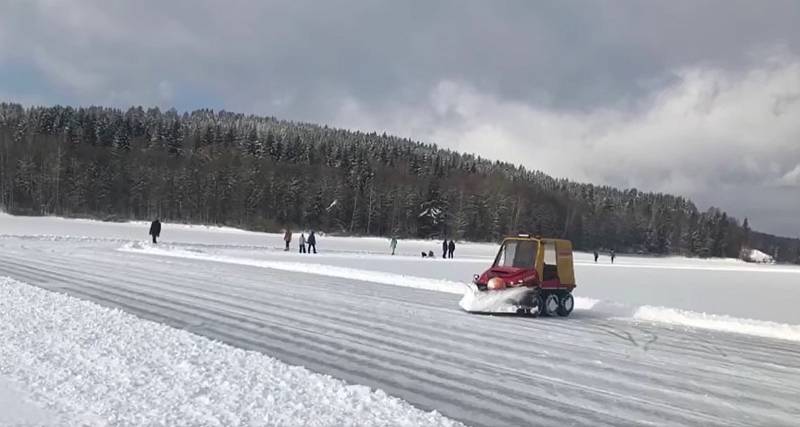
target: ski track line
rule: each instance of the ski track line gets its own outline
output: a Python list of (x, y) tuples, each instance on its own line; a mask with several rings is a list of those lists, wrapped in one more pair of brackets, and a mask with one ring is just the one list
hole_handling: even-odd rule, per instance
[[(374, 345), (383, 341), (381, 335), (370, 334), (367, 338), (369, 343)], [(384, 342), (382, 344), (396, 350), (407, 347), (392, 341), (387, 342)], [(660, 380), (665, 380), (669, 378), (673, 378), (678, 372), (669, 372), (670, 376), (662, 375), (665, 378), (660, 378)], [(448, 356), (445, 354), (437, 354), (436, 359), (441, 364), (442, 360), (447, 360), (441, 358)], [(553, 378), (543, 377), (542, 381), (560, 382)], [(518, 374), (519, 372), (511, 371), (506, 373), (507, 378)], [(394, 331), (386, 331), (394, 336), (402, 335), (402, 332)], [(722, 388), (711, 391), (716, 394), (724, 393), (724, 389)], [(615, 380), (614, 377), (607, 379), (609, 385), (613, 384)], [(606, 380), (605, 378), (593, 377), (594, 381), (602, 381)], [(405, 352), (410, 354), (414, 348), (408, 348)], [(302, 319), (289, 319), (295, 322), (302, 322)], [(224, 298), (226, 296), (219, 293), (218, 297)], [(341, 339), (346, 339), (348, 335), (343, 335)], [(687, 392), (690, 390), (681, 390), (680, 393)], [(642, 375), (647, 376), (645, 372), (641, 372)], [(630, 393), (636, 395), (636, 390)], [(243, 310), (247, 310), (249, 308), (242, 308)], [(273, 307), (280, 309), (280, 306)], [(291, 311), (287, 313), (291, 316)], [(331, 318), (326, 320), (335, 320)], [(315, 313), (308, 313), (312, 315)], [(426, 343), (427, 345), (432, 343)]]
[[(180, 307), (158, 302), (158, 299), (146, 298), (133, 299), (122, 293), (111, 292), (107, 289), (103, 290), (100, 286), (91, 288), (101, 294), (81, 289), (77, 293), (92, 299), (99, 299), (135, 313), (155, 307), (160, 307), (165, 310), (184, 313), (187, 318), (194, 316), (212, 324), (228, 325), (226, 329), (251, 332), (253, 336), (262, 339), (266, 337), (280, 343), (292, 343), (300, 345), (315, 336), (306, 336), (299, 340), (297, 335), (302, 335), (299, 330), (290, 331), (283, 334), (276, 333), (275, 329), (280, 327), (280, 323), (271, 324), (251, 321), (255, 326), (255, 331), (239, 323), (226, 322), (221, 315), (202, 315), (205, 311), (182, 311)], [(408, 378), (430, 382), (431, 373), (426, 372), (419, 373), (420, 366), (399, 370), (394, 362), (384, 363), (383, 359), (391, 360), (390, 353), (368, 356), (358, 353), (355, 349), (350, 352), (350, 357), (356, 358), (360, 367), (373, 365), (378, 369), (405, 379), (412, 385), (417, 384)], [(496, 412), (504, 401), (493, 396), (506, 395), (509, 390), (488, 390), (494, 393), (473, 402), (458, 402), (471, 405), (474, 410), (479, 408), (481, 417), (490, 415), (496, 424), (498, 419), (506, 419), (509, 425), (524, 422), (528, 413), (522, 408), (516, 408), (518, 418), (509, 418), (507, 402), (503, 412)], [(467, 396), (476, 396), (487, 390), (475, 387), (466, 388), (460, 380), (465, 377), (452, 375), (450, 379), (436, 378), (441, 385), (443, 395), (459, 392)], [(304, 345), (320, 354), (335, 353), (341, 343), (336, 341), (323, 345), (322, 340), (316, 336), (316, 342)], [(545, 401), (542, 405), (543, 416), (555, 416), (559, 414), (552, 406), (557, 406), (555, 402)], [(368, 381), (357, 381), (361, 383), (374, 383), (375, 379), (349, 371), (343, 371), (345, 378), (355, 376)], [(582, 414), (578, 411), (572, 410), (570, 415), (582, 419), (593, 414)], [(320, 361), (307, 357), (301, 358), (301, 365), (303, 360), (318, 363)], [(240, 344), (241, 335), (235, 335), (234, 344)], [(407, 393), (410, 391), (419, 394), (416, 390), (406, 388), (401, 390)], [(184, 325), (195, 323), (190, 321), (180, 320)], [(126, 298), (130, 301), (125, 303), (117, 302)], [(333, 366), (344, 366), (349, 363), (341, 363)], [(99, 295), (107, 295), (113, 298), (105, 298)], [(427, 395), (428, 399), (439, 397)], [(265, 333), (265, 328), (269, 328), (270, 333)], [(492, 404), (492, 406), (480, 407), (487, 404)], [(159, 314), (159, 320), (165, 318)], [(375, 363), (378, 359), (383, 363)], [(190, 326), (187, 330), (194, 331)], [(530, 404), (530, 399), (524, 402)], [(262, 345), (259, 350), (264, 350)]]
[[(345, 316), (351, 311), (349, 310), (346, 312), (339, 311), (336, 315), (335, 319), (339, 319), (343, 316)], [(315, 315), (319, 317), (325, 317), (325, 312), (315, 311), (317, 312), (309, 312), (309, 314)], [(701, 357), (708, 357), (708, 351), (700, 349), (702, 350), (697, 354)], [(235, 285), (226, 285), (226, 290), (229, 291), (235, 287)], [(696, 350), (698, 346), (690, 347), (686, 346), (687, 350)], [(229, 293), (217, 293), (218, 296), (227, 296)], [(267, 301), (259, 301), (259, 303), (268, 305), (271, 304)], [(271, 298), (280, 298), (280, 296), (276, 295), (272, 295)], [(395, 330), (391, 332), (396, 334), (400, 332)], [(513, 347), (508, 347), (509, 351), (513, 349)], [(592, 349), (593, 353), (597, 351), (597, 349)], [(292, 311), (296, 311), (299, 309), (293, 308)], [(169, 285), (173, 287), (180, 285)], [(336, 307), (333, 307), (333, 310), (336, 310)], [(497, 345), (496, 343), (492, 343), (492, 345)], [(259, 296), (256, 294), (250, 294), (252, 295)], [(629, 370), (630, 366), (627, 366), (628, 370)], [(669, 375), (673, 374), (671, 371)], [(207, 291), (213, 293), (213, 291)], [(678, 371), (673, 373), (679, 373)]]
[[(289, 262), (280, 260), (243, 258), (215, 255), (187, 250), (173, 251), (161, 248), (142, 248), (126, 246), (119, 249), (121, 252), (134, 253), (173, 258), (251, 266), (284, 271), (301, 272), (358, 281), (365, 281), (452, 293), (463, 294), (463, 287), (461, 283), (448, 280), (438, 280), (392, 273), (374, 275), (381, 272), (367, 266), (363, 269), (324, 264)], [(724, 321), (725, 316), (712, 316), (711, 323), (718, 325), (709, 327), (705, 316), (697, 317), (698, 313), (690, 313), (691, 319), (674, 322), (660, 318), (666, 313), (680, 318), (686, 314), (685, 310), (680, 310), (644, 305), (628, 315), (640, 321), (659, 322), (684, 326), (732, 332), (729, 326), (716, 324)], [(766, 328), (766, 331), (747, 333), (768, 338), (774, 337), (772, 328), (776, 327), (773, 322), (762, 322), (755, 320), (755, 329)], [(784, 325), (793, 331), (793, 338), (785, 338), (789, 340), (800, 341), (796, 326)], [(655, 311), (662, 314), (653, 320), (646, 314)], [(581, 298), (576, 296), (576, 304), (581, 305)], [(749, 324), (754, 322), (748, 319), (743, 319)]]
[[(649, 401), (644, 401), (640, 399), (628, 399), (631, 400), (635, 400), (648, 405), (653, 406), (668, 406), (668, 409), (676, 409), (667, 405), (655, 402)], [(526, 396), (526, 402), (530, 404), (532, 400), (536, 400), (536, 396)], [(554, 403), (556, 402), (543, 402), (543, 407), (550, 407), (555, 406)], [(507, 394), (513, 392), (513, 390), (498, 390), (497, 393), (500, 394)], [(554, 382), (555, 381), (551, 378), (542, 378), (546, 381)], [(402, 372), (399, 374), (409, 375), (409, 372)], [(474, 392), (477, 390), (463, 390), (466, 392)], [(124, 295), (117, 294), (117, 298), (118, 297), (124, 298)], [(600, 393), (604, 393), (609, 394), (609, 393), (602, 390), (599, 390)], [(158, 303), (150, 301), (149, 304), (153, 305)], [(620, 398), (625, 396), (614, 395), (614, 397)], [(585, 391), (589, 391), (589, 388), (584, 387)], [(277, 325), (271, 325), (274, 327)], [(455, 378), (454, 381), (459, 378)], [(568, 383), (563, 385), (569, 385)], [(571, 412), (575, 412), (574, 410)]]
[[(319, 311), (308, 311), (308, 314), (312, 316), (316, 316), (322, 319), (329, 320), (329, 321), (336, 320), (340, 320), (344, 317), (346, 317), (349, 312), (337, 312), (335, 317), (326, 316), (325, 312), (320, 313)], [(664, 378), (674, 378), (671, 376), (680, 374), (681, 372), (677, 370), (669, 370), (669, 372), (662, 373)], [(394, 336), (403, 336), (404, 332), (396, 329), (389, 331), (382, 331), (382, 333), (388, 333)], [(224, 298), (229, 295), (217, 292), (208, 291), (208, 292), (215, 293), (216, 297), (220, 297)], [(381, 336), (370, 336), (369, 339), (381, 341)], [(637, 372), (637, 375), (652, 376), (647, 374), (647, 371), (643, 370), (641, 372)], [(700, 354), (700, 357), (707, 357), (707, 351), (703, 350)], [(292, 313), (299, 310), (294, 308), (287, 313), (291, 317)], [(261, 300), (262, 301), (258, 301), (261, 304), (270, 305), (270, 302)], [(254, 298), (258, 298), (258, 294), (252, 294), (247, 298)], [(284, 309), (279, 305), (272, 307), (272, 309)], [(502, 343), (489, 343), (493, 346), (502, 345)], [(515, 349), (512, 347), (506, 347), (506, 350), (512, 351)], [(628, 364), (626, 371), (631, 371), (630, 366)], [(293, 321), (297, 321), (297, 319), (290, 319)], [(273, 298), (277, 297), (274, 295), (270, 297)], [(423, 331), (429, 333), (432, 331)], [(713, 392), (719, 392), (717, 389)], [(232, 287), (229, 284), (228, 288)], [(518, 347), (517, 350), (521, 350)], [(646, 331), (642, 333), (647, 333)], [(252, 301), (256, 301), (255, 299)]]
[[(752, 378), (765, 374), (766, 363), (747, 359), (749, 353), (770, 362), (774, 372), (759, 380), (776, 381), (788, 372), (780, 363), (794, 361), (791, 356), (746, 351), (731, 342), (731, 334), (702, 334), (708, 340), (746, 364), (731, 371), (701, 370), (702, 377), (682, 384), (675, 374), (681, 363), (670, 363), (671, 356), (648, 365), (641, 359), (625, 360), (627, 352), (642, 351), (603, 331), (596, 319), (559, 322), (514, 318), (465, 316), (456, 310), (440, 308), (440, 303), (453, 304), (452, 297), (434, 298), (431, 292), (387, 286), (352, 286), (341, 280), (325, 280), (325, 293), (317, 295), (319, 278), (301, 273), (265, 274), (264, 269), (220, 266), (207, 267), (198, 262), (164, 262), (155, 256), (133, 259), (102, 252), (67, 256), (43, 251), (32, 257), (30, 248), (1, 254), (0, 272), (44, 287), (58, 289), (114, 306), (198, 333), (269, 353), (286, 361), (285, 354), (313, 369), (376, 387), (421, 406), (479, 425), (531, 424), (624, 425), (651, 422), (693, 424), (765, 423), (786, 426), (798, 410), (789, 392), (779, 393), (775, 385), (788, 386), (798, 383), (796, 374), (779, 384), (766, 385)], [(681, 332), (647, 327), (635, 336), (659, 336), (654, 348), (675, 352), (695, 373), (710, 350), (691, 345)], [(505, 325), (532, 340), (515, 345), (496, 330)], [(573, 370), (550, 376), (557, 352)], [(683, 411), (684, 402), (699, 398), (716, 408), (710, 414), (705, 406)], [(631, 323), (605, 320), (606, 327), (635, 333)], [(774, 345), (781, 352), (796, 352), (798, 347), (766, 340), (754, 340)], [(322, 304), (332, 297), (330, 309), (316, 310), (307, 303)], [(616, 346), (593, 339), (599, 331)], [(736, 391), (745, 390), (753, 397), (742, 402)], [(706, 383), (733, 379), (726, 375), (735, 375), (733, 385)], [(366, 313), (357, 313), (365, 301), (374, 309)], [(678, 405), (651, 401), (655, 398), (682, 402)], [(593, 370), (593, 359), (601, 358), (604, 365)], [(731, 396), (735, 396), (737, 408), (728, 408)], [(223, 273), (226, 286), (214, 284)], [(571, 377), (578, 381), (556, 381), (560, 377)], [(584, 340), (574, 349), (572, 338)], [(626, 365), (631, 374), (620, 377)], [(561, 347), (553, 342), (567, 338)], [(754, 376), (737, 375), (751, 370)], [(735, 341), (747, 343), (748, 339), (739, 337)], [(421, 296), (432, 301), (414, 301)], [(434, 325), (449, 320), (437, 330)], [(332, 324), (321, 329), (317, 323)], [(686, 390), (697, 390), (685, 397)], [(646, 371), (657, 370), (651, 377)]]
[[(212, 259), (211, 262), (223, 264), (230, 264), (239, 265), (256, 268), (268, 269), (272, 269), (284, 271), (299, 272), (296, 268), (291, 268), (281, 265), (276, 267), (257, 265), (251, 265), (249, 262), (239, 263), (226, 260)], [(167, 254), (169, 258), (197, 261), (203, 261), (191, 256), (184, 256), (176, 254)], [(674, 324), (667, 322), (660, 322), (661, 325), (670, 325), (673, 327), (688, 329), (703, 329), (701, 328), (694, 328), (688, 325)], [(320, 272), (318, 267), (324, 267), (327, 265), (313, 265), (316, 267), (311, 274), (326, 276), (324, 272)], [(133, 251), (128, 252), (148, 256), (146, 255), (155, 256), (146, 252), (138, 251)], [(636, 321), (646, 323), (655, 323), (645, 319), (635, 319)], [(419, 277), (410, 277), (409, 279), (417, 280), (424, 279)], [(331, 276), (327, 276), (329, 281), (331, 277), (340, 277), (340, 275), (335, 275)], [(425, 287), (412, 286), (413, 288), (426, 289)], [(278, 261), (278, 264), (283, 264), (283, 261)], [(365, 270), (371, 272), (379, 270), (377, 270)], [(576, 309), (577, 313), (583, 310)], [(353, 279), (351, 280), (359, 281), (359, 279)], [(347, 268), (349, 271), (353, 268)], [(364, 281), (369, 279), (360, 279)], [(440, 291), (438, 288), (434, 290)]]

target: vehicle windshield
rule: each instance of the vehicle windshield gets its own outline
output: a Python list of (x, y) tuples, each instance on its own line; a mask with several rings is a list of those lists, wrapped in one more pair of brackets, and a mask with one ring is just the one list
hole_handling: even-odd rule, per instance
[(537, 242), (533, 240), (509, 240), (503, 244), (495, 261), (494, 267), (508, 267), (529, 269), (534, 268), (537, 251)]

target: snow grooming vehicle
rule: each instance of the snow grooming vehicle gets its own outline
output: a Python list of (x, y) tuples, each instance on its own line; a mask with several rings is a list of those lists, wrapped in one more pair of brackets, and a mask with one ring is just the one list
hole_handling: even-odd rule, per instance
[(569, 240), (532, 237), (526, 233), (517, 236), (505, 238), (491, 267), (480, 275), (475, 274), (473, 283), (468, 285), (468, 290), (460, 302), (460, 306), (466, 311), (474, 313), (511, 313), (550, 316), (568, 316), (574, 308), (572, 290), (576, 287), (574, 274), (572, 244)]

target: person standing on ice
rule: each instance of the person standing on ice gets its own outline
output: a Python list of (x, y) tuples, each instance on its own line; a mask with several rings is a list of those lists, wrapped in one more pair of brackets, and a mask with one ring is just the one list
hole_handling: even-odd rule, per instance
[(612, 249), (610, 252), (610, 257), (612, 265), (613, 264), (615, 260), (616, 254), (615, 255), (615, 250)]
[(455, 244), (453, 240), (450, 240), (449, 244), (448, 245), (448, 258), (452, 259), (453, 257), (454, 252), (455, 248)]
[(307, 249), (308, 253), (312, 253), (312, 249), (314, 254), (318, 253), (317, 252), (316, 249), (316, 240), (315, 233), (312, 229), (306, 243), (307, 243), (308, 248)]
[(597, 263), (599, 256), (597, 249), (596, 251), (595, 249), (593, 253), (594, 257), (594, 262)]
[(290, 247), (290, 243), (292, 238), (292, 234), (291, 230), (287, 227), (284, 235), (285, 247), (285, 251), (289, 251)]
[(152, 237), (152, 240), (153, 244), (157, 244), (157, 238), (160, 237), (161, 228), (161, 224), (158, 218), (151, 223), (149, 233)]
[(301, 235), (299, 239), (299, 252), (302, 253), (306, 253), (306, 239), (304, 233), (301, 233)]
[(396, 237), (393, 236), (390, 241), (391, 255), (395, 255), (396, 248), (398, 243)]
[(443, 259), (448, 257), (448, 250), (449, 248), (447, 239), (445, 238), (442, 243), (442, 249), (443, 253), (442, 257)]

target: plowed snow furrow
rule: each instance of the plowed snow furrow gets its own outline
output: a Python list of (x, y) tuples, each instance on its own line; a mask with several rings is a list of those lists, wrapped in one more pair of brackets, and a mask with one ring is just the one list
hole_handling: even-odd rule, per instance
[(456, 296), (406, 288), (258, 268), (115, 252), (113, 243), (60, 250), (57, 243), (44, 247), (33, 241), (0, 252), (0, 273), (40, 286), (53, 288), (245, 348), (261, 351), (289, 362), (353, 382), (380, 388), (414, 404), (475, 425), (624, 425), (654, 423), (692, 425), (791, 425), (800, 414), (796, 397), (800, 391), (800, 344), (738, 335), (676, 329), (579, 314), (570, 319), (534, 319), (466, 315), (455, 308)]

